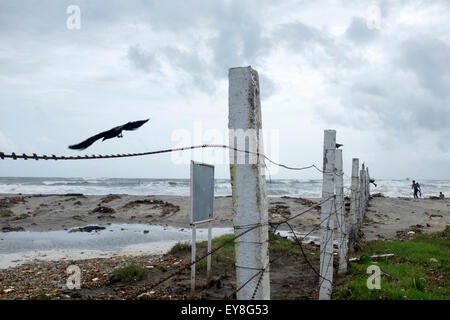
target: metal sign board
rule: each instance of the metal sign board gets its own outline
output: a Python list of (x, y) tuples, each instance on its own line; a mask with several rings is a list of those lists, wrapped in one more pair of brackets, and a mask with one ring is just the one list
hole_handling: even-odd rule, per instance
[(194, 224), (209, 221), (213, 219), (214, 186), (214, 166), (212, 165), (191, 161), (191, 224)]

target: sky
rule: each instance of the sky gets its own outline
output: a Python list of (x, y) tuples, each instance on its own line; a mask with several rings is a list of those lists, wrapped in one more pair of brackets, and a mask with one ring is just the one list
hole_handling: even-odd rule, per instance
[[(368, 166), (371, 176), (380, 179), (450, 179), (450, 1), (431, 1), (287, 0), (273, 1), (219, 0), (111, 1), (1, 0), (0, 8), (0, 152), (70, 155), (130, 153), (207, 143), (228, 144), (228, 69), (234, 67), (252, 66), (259, 73), (264, 141), (267, 156), (289, 166), (322, 165), (324, 129), (336, 129), (338, 142), (343, 144), (344, 173), (351, 175), (351, 158), (358, 158)], [(229, 178), (228, 151), (211, 149), (125, 159), (70, 161), (0, 160), (0, 176), (112, 177), (135, 178), (188, 178), (190, 159), (215, 164), (217, 178)], [(124, 138), (97, 142), (83, 152), (66, 148), (97, 133), (128, 122), (148, 118), (149, 122), (136, 131), (124, 131)], [(295, 171), (269, 166), (270, 178), (321, 179), (321, 173), (314, 170)]]

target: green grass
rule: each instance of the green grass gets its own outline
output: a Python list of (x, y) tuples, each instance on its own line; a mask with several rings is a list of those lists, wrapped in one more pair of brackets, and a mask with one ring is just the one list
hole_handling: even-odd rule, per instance
[[(387, 299), (391, 300), (408, 299), (434, 299), (450, 299), (450, 231), (442, 233), (430, 235), (417, 235), (414, 239), (407, 241), (380, 241), (372, 242), (362, 249), (360, 262), (350, 262), (347, 274), (337, 278), (336, 299)], [(367, 280), (370, 275), (365, 272), (370, 265), (376, 265), (380, 267), (382, 273), (381, 280), (381, 289), (368, 290), (367, 285)], [(380, 258), (371, 260), (370, 256), (384, 253), (394, 253), (393, 257)]]
[(119, 282), (123, 283), (143, 280), (147, 278), (148, 272), (149, 271), (144, 268), (136, 265), (132, 265), (125, 267), (114, 270), (109, 278), (110, 284)]
[(9, 217), (13, 215), (13, 212), (11, 210), (7, 209), (4, 209), (0, 211), (0, 217)]
[(47, 295), (47, 294), (43, 292), (41, 293), (40, 293), (34, 296), (29, 298), (31, 300), (52, 300), (52, 296), (51, 295)]

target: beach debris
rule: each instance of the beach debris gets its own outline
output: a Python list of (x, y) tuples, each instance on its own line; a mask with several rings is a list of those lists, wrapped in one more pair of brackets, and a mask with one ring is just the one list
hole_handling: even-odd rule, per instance
[(114, 194), (110, 194), (105, 197), (101, 199), (101, 203), (108, 203), (114, 200), (122, 198), (118, 195)]
[[(392, 253), (387, 253), (389, 254), (382, 254), (369, 256), (369, 258), (376, 259), (376, 258), (389, 257), (396, 255)], [(350, 257), (349, 262), (360, 261), (361, 257), (353, 257), (355, 258), (351, 258)]]
[(72, 229), (69, 231), (70, 233), (75, 232), (89, 232), (95, 231), (97, 232), (101, 230), (105, 230), (107, 228), (100, 226), (88, 226), (84, 227), (81, 227), (73, 229)]
[(18, 226), (4, 226), (6, 227), (2, 227), (1, 231), (4, 232), (15, 232), (24, 231), (26, 230), (22, 227)]
[(116, 212), (115, 211), (113, 208), (105, 206), (99, 206), (92, 210), (92, 213), (111, 214)]
[(0, 211), (0, 217), (9, 217), (13, 215), (13, 212), (11, 210), (7, 209), (4, 209)]
[(80, 193), (67, 193), (62, 196), (71, 197), (79, 197), (86, 198), (86, 196), (84, 194)]
[(439, 214), (432, 214), (428, 217), (430, 217), (430, 219), (434, 217), (442, 218), (443, 216)]
[(381, 193), (374, 193), (376, 194), (372, 194), (371, 197), (374, 198), (378, 198), (376, 197), (381, 198), (385, 198), (385, 196)]
[(269, 213), (273, 215), (290, 216), (291, 212), (289, 209), (289, 206), (278, 204), (269, 209)]
[(155, 294), (155, 290), (154, 292), (153, 290), (149, 292), (145, 292), (137, 296), (137, 299), (147, 299), (154, 295)]
[[(294, 201), (296, 202), (309, 207), (314, 205), (317, 204), (317, 203), (311, 200), (299, 197)], [(320, 206), (315, 207), (318, 208), (320, 208)]]
[(165, 203), (162, 209), (162, 215), (166, 215), (171, 213), (175, 213), (179, 211), (180, 209), (180, 207), (176, 205), (170, 204), (172, 203), (165, 202)]
[(82, 202), (78, 200), (79, 201), (77, 201), (73, 204), (78, 206), (83, 204), (82, 203)]
[(437, 262), (439, 261), (435, 258), (430, 258), (430, 262), (438, 263)]
[(25, 213), (23, 214), (22, 214), (18, 216), (13, 217), (11, 220), (13, 221), (25, 219), (30, 217), (30, 215)]
[(180, 209), (179, 205), (174, 205), (171, 203), (160, 200), (154, 199), (144, 199), (142, 200), (137, 200), (131, 201), (124, 205), (122, 209), (131, 209), (137, 207), (135, 206), (144, 205), (153, 205), (152, 209), (162, 209), (162, 215), (166, 215), (170, 213), (174, 213), (179, 211)]
[(10, 205), (14, 205), (17, 204), (21, 202), (25, 202), (24, 197), (21, 197), (17, 196), (15, 197), (7, 197), (0, 199), (0, 208), (7, 208), (12, 206)]

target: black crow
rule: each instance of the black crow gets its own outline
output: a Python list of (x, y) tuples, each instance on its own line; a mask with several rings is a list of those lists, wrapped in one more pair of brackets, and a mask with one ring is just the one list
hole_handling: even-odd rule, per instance
[(97, 140), (102, 139), (102, 141), (116, 137), (121, 138), (123, 137), (122, 132), (124, 130), (135, 130), (145, 124), (149, 119), (141, 120), (127, 123), (123, 125), (115, 127), (107, 131), (98, 134), (87, 139), (81, 143), (69, 146), (70, 149), (81, 150), (85, 149), (91, 145)]
[(336, 148), (338, 148), (344, 145), (342, 144), (336, 143)]

